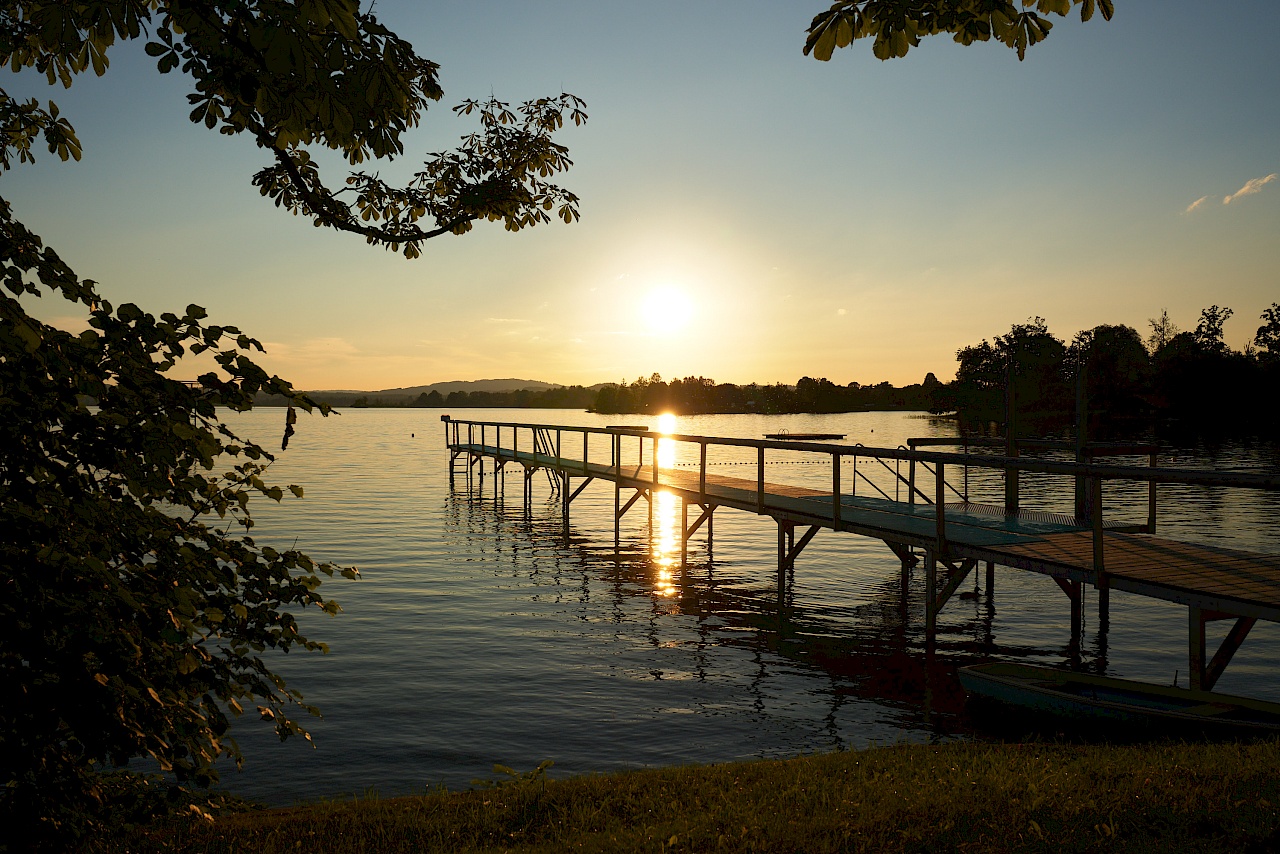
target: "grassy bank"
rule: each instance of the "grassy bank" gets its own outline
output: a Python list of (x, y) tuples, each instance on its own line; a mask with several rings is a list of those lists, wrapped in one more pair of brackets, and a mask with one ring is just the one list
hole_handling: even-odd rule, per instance
[(174, 828), (131, 837), (129, 851), (262, 852), (671, 851), (1206, 851), (1280, 851), (1280, 741), (1244, 745), (1171, 744), (1128, 746), (950, 744), (936, 747), (907, 746), (777, 761), (663, 769), (551, 781), (533, 777), (490, 789), (414, 797), (333, 802), (223, 816), (210, 825)]

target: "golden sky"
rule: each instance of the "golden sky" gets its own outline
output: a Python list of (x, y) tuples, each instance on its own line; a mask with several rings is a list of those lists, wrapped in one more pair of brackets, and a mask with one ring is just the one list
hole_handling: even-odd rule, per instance
[[(822, 64), (801, 55), (804, 25), (825, 2), (658, 2), (432, 3), (380, 0), (377, 14), (441, 66), (446, 98), (407, 141), (408, 152), (438, 151), (472, 128), (447, 108), (464, 97), (530, 98), (569, 91), (587, 99), (590, 123), (562, 132), (576, 165), (561, 182), (582, 197), (582, 221), (507, 234), (496, 224), (430, 242), (414, 262), (283, 214), (248, 183), (264, 160), (247, 139), (228, 139), (187, 122), (186, 80), (157, 74), (138, 43), (113, 53), (109, 74), (52, 92), (27, 76), (10, 92), (53, 97), (78, 126), (84, 161), (65, 165), (49, 157), (5, 175), (5, 194), (22, 218), (116, 303), (135, 301), (153, 313), (204, 304), (215, 322), (237, 325), (268, 344), (264, 364), (304, 388), (384, 388), (498, 376), (587, 384), (649, 376), (705, 375), (722, 382), (793, 382), (804, 374), (838, 381), (917, 383), (928, 371), (951, 378), (956, 350), (1038, 315), (1062, 338), (1101, 323), (1145, 324), (1166, 307), (1179, 327), (1191, 328), (1206, 305), (1229, 305), (1228, 344), (1242, 347), (1280, 290), (1280, 114), (1276, 101), (1280, 3), (1240, 0), (1220, 21), (1191, 0), (1119, 1), (1112, 23), (1064, 21), (1021, 62), (1003, 46), (927, 43), (903, 59), (879, 63), (862, 42)], [(387, 178), (413, 171), (411, 156), (381, 168)]]

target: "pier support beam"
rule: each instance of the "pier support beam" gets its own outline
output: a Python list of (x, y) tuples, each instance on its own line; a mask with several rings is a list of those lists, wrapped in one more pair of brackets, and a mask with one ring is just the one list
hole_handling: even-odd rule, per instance
[(682, 532), (681, 539), (681, 567), (684, 568), (687, 562), (687, 546), (689, 540), (705, 522), (708, 527), (708, 552), (710, 552), (711, 544), (711, 525), (712, 515), (715, 509), (715, 505), (693, 502), (694, 506), (699, 508), (702, 512), (691, 526), (688, 522), (688, 502), (681, 498), (681, 528)]
[(889, 547), (902, 563), (904, 568), (913, 567), (919, 563), (919, 557), (914, 554), (909, 546), (887, 540), (884, 540), (885, 544)]
[[(1190, 606), (1189, 611), (1189, 665), (1191, 686), (1193, 690), (1211, 690), (1218, 680), (1256, 622), (1256, 618), (1242, 617)], [(1211, 660), (1206, 664), (1206, 643), (1205, 630), (1207, 622), (1234, 618), (1235, 622)]]
[(523, 464), (523, 490), (522, 495), (524, 511), (526, 515), (531, 514), (532, 510), (532, 479), (538, 470), (536, 465)]
[(1078, 581), (1070, 580), (1054, 577), (1054, 580), (1070, 600), (1070, 648), (1076, 652), (1080, 651), (1083, 629), (1083, 585)]
[(615, 481), (615, 493), (614, 530), (615, 548), (620, 542), (620, 520), (635, 503), (642, 497), (646, 499), (650, 505), (649, 520), (652, 528), (652, 498), (649, 491), (637, 488), (634, 493), (625, 503), (621, 503), (620, 493), (622, 488)]
[(795, 535), (796, 523), (788, 520), (777, 519), (778, 531), (778, 604), (780, 613), (785, 605), (786, 586), (788, 574), (794, 570), (795, 561), (798, 556), (820, 530), (820, 526), (810, 526), (797, 542)]
[(947, 570), (946, 583), (941, 591), (936, 591), (938, 570), (938, 561), (933, 550), (926, 549), (925, 557), (926, 579), (926, 639), (932, 641), (936, 634), (937, 615), (976, 566), (978, 561), (974, 558), (963, 558), (958, 566), (946, 561), (941, 562)]

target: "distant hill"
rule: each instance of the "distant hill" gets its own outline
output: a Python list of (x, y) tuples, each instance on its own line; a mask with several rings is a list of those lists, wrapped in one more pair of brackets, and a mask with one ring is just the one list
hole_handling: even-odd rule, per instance
[[(339, 407), (350, 406), (358, 399), (365, 398), (373, 405), (405, 405), (423, 395), (437, 390), (443, 397), (452, 392), (508, 392), (521, 390), (542, 391), (565, 386), (541, 381), (510, 378), (506, 379), (487, 379), (472, 381), (444, 381), (426, 385), (378, 390), (359, 390), (345, 389), (313, 390), (306, 392), (315, 400)], [(258, 395), (257, 405), (285, 405), (287, 400), (276, 396)]]
[(473, 391), (502, 392), (525, 389), (539, 391), (563, 386), (559, 384), (548, 383), (540, 381), (517, 379), (512, 379), (488, 379), (473, 381), (447, 381), (413, 387), (389, 389), (373, 392), (361, 392), (368, 395), (389, 396), (394, 395), (416, 397), (420, 394), (438, 391), (442, 396), (454, 391), (475, 392)]

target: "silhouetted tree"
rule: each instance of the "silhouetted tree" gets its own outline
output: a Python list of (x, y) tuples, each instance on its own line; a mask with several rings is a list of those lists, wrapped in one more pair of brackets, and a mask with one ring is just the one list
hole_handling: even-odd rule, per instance
[[(251, 361), (261, 344), (232, 326), (208, 324), (202, 307), (154, 316), (131, 304), (114, 306), (14, 217), (9, 202), (0, 204), (0, 444), (0, 819), (4, 843), (69, 849), (99, 821), (107, 780), (99, 771), (145, 756), (183, 785), (210, 783), (218, 757), (242, 760), (226, 718), (252, 708), (283, 737), (305, 734), (294, 710), (313, 711), (270, 669), (265, 650), (324, 649), (301, 633), (292, 610), (310, 606), (337, 612), (317, 591), (321, 575), (337, 569), (298, 552), (259, 545), (248, 535), (252, 494), (280, 500), (286, 491), (262, 480), (272, 454), (237, 436), (222, 415), (251, 408), (258, 392), (279, 395), (309, 411), (315, 403)], [(67, 87), (85, 70), (104, 75), (114, 44), (144, 37), (161, 74), (177, 69), (191, 78), (190, 119), (227, 135), (248, 135), (271, 161), (252, 181), (276, 205), (325, 227), (361, 235), (367, 242), (414, 258), (428, 238), (467, 232), (476, 220), (501, 221), (508, 230), (577, 217), (577, 196), (549, 182), (571, 163), (552, 135), (566, 121), (583, 122), (582, 103), (568, 94), (511, 107), (494, 99), (462, 102), (456, 111), (479, 118), (479, 128), (454, 151), (432, 154), (404, 187), (389, 186), (374, 173), (354, 172), (336, 192), (325, 183), (313, 148), (332, 150), (353, 165), (403, 154), (402, 136), (441, 95), (436, 67), (353, 0), (297, 2), (278, 0), (96, 0), (9, 0), (0, 11), (0, 61), (14, 72), (38, 73)], [(0, 88), (0, 170), (32, 161), (40, 142), (64, 161), (82, 157), (74, 127), (51, 102), (19, 101)], [(47, 293), (75, 304), (90, 328), (73, 336), (32, 317), (23, 304)], [(185, 383), (171, 376), (184, 356), (210, 354), (217, 368)], [(284, 444), (294, 430), (296, 411), (286, 413)]]
[(1074, 384), (1079, 371), (1083, 370), (1086, 381), (1087, 404), (1091, 417), (1105, 432), (1114, 428), (1115, 419), (1132, 419), (1149, 413), (1152, 373), (1150, 357), (1138, 332), (1129, 326), (1102, 325), (1077, 334), (1068, 349), (1067, 362), (1069, 380)]
[(1261, 317), (1263, 324), (1257, 329), (1254, 339), (1254, 343), (1258, 349), (1260, 358), (1269, 361), (1280, 361), (1280, 303), (1274, 303), (1262, 312)]
[(1160, 318), (1152, 318), (1147, 321), (1152, 331), (1146, 341), (1147, 351), (1153, 357), (1178, 334), (1179, 330), (1169, 317), (1167, 310), (1162, 310)]
[(1036, 317), (1024, 324), (1016, 324), (993, 344), (984, 340), (980, 344), (963, 348), (956, 354), (959, 364), (950, 397), (963, 420), (968, 422), (1005, 421), (1007, 387), (1011, 378), (1018, 413), (1029, 419), (1020, 433), (1043, 431), (1050, 423), (1061, 421), (1070, 411), (1069, 395), (1064, 374), (1066, 348), (1060, 340), (1050, 334), (1043, 318)]

